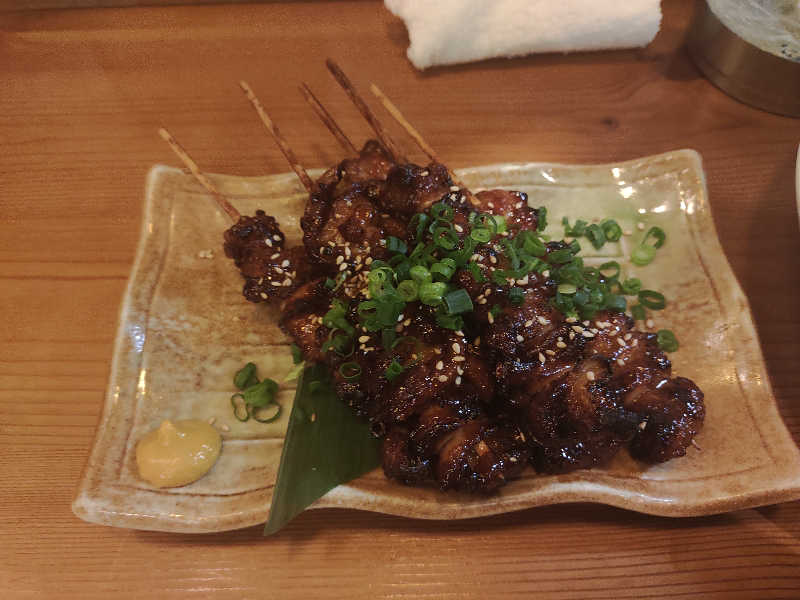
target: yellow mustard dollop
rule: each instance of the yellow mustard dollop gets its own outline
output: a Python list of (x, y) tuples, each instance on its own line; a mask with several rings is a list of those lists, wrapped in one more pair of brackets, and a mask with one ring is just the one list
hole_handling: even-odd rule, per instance
[(140, 478), (157, 487), (176, 487), (186, 485), (203, 477), (216, 462), (221, 450), (221, 436), (215, 428), (204, 421), (196, 420), (184, 420), (173, 422), (165, 419), (158, 428), (145, 435), (138, 443), (136, 450), (136, 457)]

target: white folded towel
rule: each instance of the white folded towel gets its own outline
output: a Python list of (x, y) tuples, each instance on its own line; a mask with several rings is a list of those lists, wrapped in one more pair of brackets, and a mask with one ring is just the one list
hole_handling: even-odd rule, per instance
[(436, 65), (461, 63), (501, 56), (516, 56), (540, 52), (562, 52), (646, 46), (658, 33), (661, 17), (660, 0), (385, 0), (386, 8), (405, 21), (411, 43), (406, 55), (419, 70)]

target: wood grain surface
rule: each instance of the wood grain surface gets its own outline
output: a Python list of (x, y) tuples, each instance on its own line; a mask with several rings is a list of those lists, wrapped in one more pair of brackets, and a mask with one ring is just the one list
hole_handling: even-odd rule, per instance
[(145, 173), (154, 162), (177, 163), (155, 130), (166, 124), (207, 170), (245, 175), (287, 171), (281, 155), (262, 130), (235, 83), (246, 77), (307, 167), (326, 166), (338, 160), (338, 148), (304, 103), (296, 87), (306, 80), (349, 134), (363, 140), (368, 130), (323, 67), (325, 57), (335, 57), (363, 90), (371, 80), (380, 85), (452, 167), (507, 161), (609, 162), (688, 146), (703, 154), (713, 210), (722, 244), (750, 300), (779, 407), (796, 440), (800, 440), (800, 284), (798, 223), (793, 171), (800, 121), (763, 113), (735, 102), (709, 84), (689, 61), (682, 43), (694, 7), (691, 1), (667, 0), (661, 33), (648, 49), (497, 61), (417, 73), (405, 59), (406, 30), (376, 2), (278, 2), (254, 5), (19, 12), (0, 14), (0, 494), (0, 598), (422, 598), (800, 598), (800, 502), (706, 518), (669, 520), (593, 505), (568, 505), (461, 522), (423, 522), (344, 510), (307, 511), (276, 537), (263, 539), (259, 527), (225, 534), (192, 536), (119, 530), (86, 524), (71, 515), (70, 502), (93, 439), (109, 367), (118, 308), (136, 245)]

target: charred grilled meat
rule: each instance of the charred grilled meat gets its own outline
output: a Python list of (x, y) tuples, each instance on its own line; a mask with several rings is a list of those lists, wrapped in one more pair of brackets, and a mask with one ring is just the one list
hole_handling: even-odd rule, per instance
[[(658, 463), (683, 455), (704, 422), (703, 394), (691, 380), (672, 376), (670, 362), (651, 334), (638, 331), (611, 289), (614, 281), (581, 266), (574, 243), (545, 242), (540, 235), (543, 213), (529, 206), (524, 193), (499, 190), (472, 193), (455, 185), (444, 165), (394, 164), (378, 142), (370, 141), (357, 157), (346, 159), (320, 177), (302, 218), (303, 245), (286, 249), (279, 225), (262, 211), (242, 219), (225, 233), (225, 251), (243, 273), (245, 298), (253, 302), (282, 303), (281, 326), (300, 348), (307, 360), (328, 364), (340, 397), (371, 422), (375, 434), (383, 437), (383, 465), (386, 476), (411, 484), (433, 481), (442, 488), (489, 492), (518, 476), (528, 463), (541, 473), (561, 473), (605, 463), (624, 446), (639, 460)], [(590, 310), (563, 310), (554, 273), (567, 270), (600, 283), (600, 293)]]

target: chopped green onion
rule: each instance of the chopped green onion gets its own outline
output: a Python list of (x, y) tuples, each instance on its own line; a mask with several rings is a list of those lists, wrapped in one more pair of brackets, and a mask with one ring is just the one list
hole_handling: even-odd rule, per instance
[(640, 292), (642, 287), (642, 283), (640, 279), (636, 278), (630, 278), (623, 281), (620, 285), (621, 290), (623, 294), (628, 295), (636, 295)]
[(238, 389), (243, 390), (252, 386), (259, 382), (256, 372), (256, 365), (249, 361), (243, 368), (236, 372), (233, 381), (234, 384)]
[(244, 396), (240, 393), (236, 393), (231, 396), (230, 400), (233, 410), (234, 417), (238, 420), (242, 422), (248, 421), (250, 417), (250, 413), (244, 400)]
[(444, 301), (448, 315), (461, 314), (473, 310), (473, 304), (469, 295), (465, 289), (458, 289), (445, 295)]
[(515, 306), (519, 306), (523, 303), (524, 299), (524, 292), (522, 288), (514, 286), (509, 291), (508, 297), (510, 302)]
[(557, 292), (561, 294), (565, 294), (569, 295), (577, 293), (577, 287), (570, 283), (560, 283), (557, 288)]
[(452, 250), (458, 243), (458, 236), (452, 229), (448, 229), (444, 227), (438, 227), (433, 233), (433, 240), (435, 245), (446, 250)]
[(568, 217), (564, 217), (562, 220), (562, 224), (564, 227), (564, 232), (565, 236), (572, 237), (580, 237), (585, 234), (588, 223), (585, 221), (580, 219), (576, 220), (575, 225), (570, 227)]
[(482, 283), (486, 281), (486, 279), (483, 275), (477, 263), (471, 262), (466, 265), (465, 269), (470, 273), (475, 281), (479, 283)]
[(401, 363), (394, 358), (390, 364), (385, 371), (385, 376), (387, 380), (392, 381), (398, 376), (405, 370)]
[(585, 235), (590, 241), (595, 249), (599, 249), (603, 247), (606, 242), (606, 238), (603, 229), (599, 225), (595, 224), (590, 224), (586, 229)]
[(548, 256), (551, 263), (560, 264), (566, 263), (572, 260), (573, 254), (570, 248), (565, 248), (550, 252)]
[(634, 320), (639, 321), (644, 321), (646, 318), (646, 313), (645, 308), (641, 305), (638, 304), (631, 307), (631, 314)]
[[(619, 263), (615, 261), (610, 261), (600, 265), (599, 270), (606, 282), (614, 281), (618, 278), (620, 274), (621, 268)], [(611, 269), (612, 274), (606, 273)]]
[(679, 346), (678, 340), (672, 331), (667, 329), (662, 329), (657, 332), (657, 342), (660, 348), (661, 349), (666, 352), (674, 352), (678, 350)]
[(438, 262), (434, 263), (430, 268), (430, 272), (433, 276), (440, 275), (444, 281), (448, 281), (451, 278), (455, 271), (455, 262), (449, 258), (445, 258)]
[(398, 238), (393, 236), (389, 236), (386, 240), (386, 249), (391, 252), (394, 252), (402, 254), (406, 254), (407, 250), (407, 246), (405, 242)]
[(353, 381), (359, 379), (362, 373), (362, 369), (360, 365), (356, 362), (348, 362), (341, 364), (338, 370), (339, 374), (347, 381)]
[[(276, 421), (281, 416), (282, 410), (282, 406), (274, 402), (265, 406), (261, 406), (251, 407), (249, 412), (253, 419), (261, 423), (268, 423)], [(273, 406), (277, 408), (274, 414), (270, 416), (262, 416), (263, 413), (268, 413), (269, 409)]]
[(547, 207), (542, 206), (537, 209), (537, 231), (541, 232), (544, 231), (547, 225)]
[(641, 290), (638, 294), (639, 303), (652, 310), (660, 310), (666, 307), (666, 301), (664, 295), (658, 292), (651, 290)]
[(330, 278), (326, 278), (324, 285), (327, 289), (331, 290), (335, 288), (336, 286), (336, 282), (334, 279)]
[(421, 285), (419, 289), (419, 298), (422, 303), (431, 306), (436, 306), (442, 302), (442, 298), (447, 288), (447, 284), (440, 282), (436, 282), (434, 283), (426, 283)]
[(602, 221), (600, 225), (605, 235), (606, 240), (613, 242), (618, 241), (621, 237), (622, 233), (622, 229), (615, 220), (607, 219)]
[(432, 276), (429, 270), (424, 266), (420, 265), (416, 265), (410, 269), (409, 275), (413, 281), (420, 285), (431, 282), (432, 280)]
[(652, 244), (654, 248), (658, 249), (658, 248), (662, 247), (666, 239), (666, 235), (663, 229), (654, 226), (649, 229), (641, 243), (643, 245), (645, 245), (651, 236), (655, 238), (655, 242)]
[(295, 365), (303, 362), (303, 355), (301, 350), (297, 344), (293, 343), (289, 346), (292, 354), (293, 362)]
[(385, 348), (391, 348), (396, 338), (396, 333), (394, 328), (383, 328), (381, 336), (381, 345)]
[(502, 313), (502, 309), (498, 304), (494, 304), (496, 305), (493, 305), (489, 312), (492, 316), (494, 318), (495, 318), (500, 314)]
[(264, 406), (268, 404), (273, 403), (279, 387), (277, 382), (269, 378), (266, 378), (259, 383), (249, 387), (243, 391), (243, 396), (245, 403), (249, 406)]
[(397, 289), (398, 293), (405, 302), (412, 302), (418, 299), (418, 284), (409, 279), (400, 282)]
[(655, 257), (656, 249), (654, 246), (639, 245), (631, 253), (631, 262), (638, 266), (645, 266), (652, 262)]
[(443, 219), (448, 221), (452, 221), (454, 216), (454, 208), (442, 202), (438, 202), (430, 207), (431, 216), (435, 219)]
[(473, 228), (470, 233), (470, 238), (480, 243), (485, 243), (490, 241), (492, 236), (491, 231), (487, 228)]

